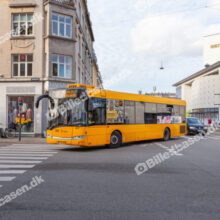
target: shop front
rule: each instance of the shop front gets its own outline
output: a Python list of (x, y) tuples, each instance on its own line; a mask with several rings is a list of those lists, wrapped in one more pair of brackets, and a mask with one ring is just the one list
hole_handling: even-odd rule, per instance
[(208, 120), (211, 119), (212, 121), (212, 123), (219, 123), (219, 108), (203, 108), (199, 109), (193, 109), (191, 113), (190, 111), (190, 117), (194, 117), (199, 118), (202, 123), (207, 124), (208, 124)]
[(19, 119), (20, 115), (19, 112), (18, 99), (21, 98), (23, 99), (23, 104), (21, 114), (21, 118), (22, 132), (25, 133), (32, 133), (36, 132), (34, 130), (34, 96), (24, 96), (20, 95), (22, 96), (8, 96), (8, 128), (11, 129), (16, 129), (17, 131), (19, 124)]

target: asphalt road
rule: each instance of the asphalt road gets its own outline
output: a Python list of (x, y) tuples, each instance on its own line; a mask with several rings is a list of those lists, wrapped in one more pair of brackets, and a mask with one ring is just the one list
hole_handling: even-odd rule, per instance
[[(39, 219), (44, 220), (68, 219), (93, 220), (117, 219), (134, 220), (144, 219), (155, 220), (180, 220), (204, 220), (220, 220), (220, 136), (213, 136), (205, 140), (201, 140), (183, 151), (158, 165), (141, 175), (136, 175), (134, 168), (139, 162), (145, 161), (160, 153), (166, 152), (176, 143), (182, 143), (186, 138), (175, 139), (167, 142), (159, 141), (152, 141), (126, 145), (118, 149), (94, 148), (77, 148), (66, 146), (60, 146), (36, 144), (4, 146), (0, 148), (0, 204), (7, 203), (0, 207), (0, 220), (7, 220)], [(32, 178), (37, 176), (39, 181), (35, 187), (24, 193), (12, 198), (12, 193), (25, 184), (29, 185)], [(11, 194), (10, 198), (5, 196)]]

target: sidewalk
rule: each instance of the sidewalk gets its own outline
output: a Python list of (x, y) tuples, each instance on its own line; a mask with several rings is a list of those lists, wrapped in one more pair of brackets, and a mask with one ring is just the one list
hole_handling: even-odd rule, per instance
[(21, 142), (19, 142), (18, 138), (0, 138), (0, 147), (3, 146), (15, 144), (46, 144), (46, 138), (34, 137), (35, 138), (31, 137), (22, 137)]

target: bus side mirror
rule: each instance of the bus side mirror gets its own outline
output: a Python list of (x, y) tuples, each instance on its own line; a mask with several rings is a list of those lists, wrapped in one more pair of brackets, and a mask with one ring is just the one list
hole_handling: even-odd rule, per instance
[(45, 98), (49, 99), (50, 100), (51, 108), (52, 109), (54, 109), (55, 105), (54, 100), (48, 95), (43, 95), (39, 97), (38, 98), (35, 105), (36, 107), (37, 108), (38, 108), (41, 100)]

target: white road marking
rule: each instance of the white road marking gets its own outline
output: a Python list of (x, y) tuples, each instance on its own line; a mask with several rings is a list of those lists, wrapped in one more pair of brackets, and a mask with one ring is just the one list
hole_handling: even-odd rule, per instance
[[(25, 145), (32, 146), (37, 146), (35, 147), (40, 146), (38, 147), (47, 146), (53, 146), (50, 144), (27, 144)], [(24, 144), (11, 144), (14, 146), (24, 146)]]
[(1, 153), (0, 151), (0, 156), (32, 156), (30, 157), (35, 156), (37, 156), (42, 157), (40, 156), (45, 157), (49, 157), (54, 155), (52, 154), (32, 154), (18, 153), (14, 154), (14, 153), (9, 154), (11, 153)]
[(26, 170), (0, 170), (0, 174), (22, 174), (26, 172)]
[[(42, 163), (44, 159), (45, 160), (57, 154), (58, 153), (57, 148), (56, 150), (54, 146), (48, 145), (43, 146), (41, 145), (28, 145), (24, 146), (23, 144), (20, 144), (16, 145), (12, 145), (0, 148), (0, 181), (4, 181), (5, 182), (10, 181), (16, 178), (17, 175), (25, 173), (28, 170), (35, 167), (36, 165)], [(3, 183), (0, 187), (4, 187)], [(15, 175), (15, 177), (11, 176), (9, 175)]]
[(21, 164), (19, 163), (23, 163), (26, 164), (24, 163), (33, 164), (37, 164), (43, 162), (41, 161), (36, 161), (32, 160), (34, 161), (20, 160), (0, 160), (0, 164), (3, 163), (16, 163), (14, 164), (18, 163)]
[(180, 139), (182, 138), (185, 139), (189, 139), (189, 137), (185, 136), (181, 136)]
[(209, 137), (206, 139), (219, 140), (220, 140), (220, 137)]
[(9, 152), (13, 151), (17, 151), (21, 152), (19, 151), (24, 152), (22, 151), (29, 152), (36, 152), (51, 153), (56, 153), (58, 152), (53, 149), (49, 150), (50, 149), (30, 149), (32, 148), (26, 149), (22, 149), (14, 148), (16, 149), (12, 148), (3, 148), (5, 149), (1, 148), (0, 150), (3, 151), (11, 151)]
[(24, 159), (31, 160), (45, 160), (49, 158), (47, 157), (26, 157), (20, 156), (22, 157), (17, 156), (16, 158), (16, 156), (14, 157), (8, 156), (10, 157), (7, 156), (3, 157), (5, 156), (0, 156), (0, 159), (21, 159), (26, 160)]
[(176, 156), (183, 156), (183, 154), (179, 153), (176, 151), (172, 149), (171, 149), (168, 147), (159, 143), (155, 143), (156, 145), (166, 150), (170, 153), (175, 155)]
[(22, 165), (24, 164), (20, 165), (4, 165), (0, 164), (0, 168), (32, 168), (36, 165)]
[(20, 151), (16, 150), (10, 150), (0, 149), (0, 152), (5, 153), (12, 153), (10, 152), (17, 153), (31, 153), (36, 154), (34, 153), (43, 154), (55, 154), (58, 152), (46, 151), (38, 151), (24, 150)]
[(10, 181), (16, 178), (14, 177), (0, 177), (0, 181)]

